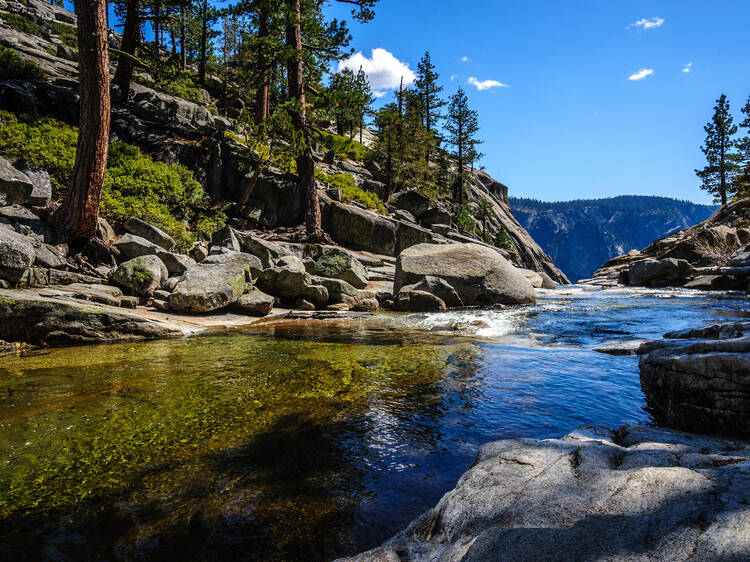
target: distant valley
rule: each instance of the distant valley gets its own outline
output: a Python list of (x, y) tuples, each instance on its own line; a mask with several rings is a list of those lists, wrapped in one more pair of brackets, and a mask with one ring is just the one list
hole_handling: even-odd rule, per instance
[(641, 249), (657, 239), (677, 230), (683, 229), (706, 219), (716, 210), (716, 206), (695, 204), (690, 202), (661, 197), (641, 196), (620, 196), (612, 198), (563, 202), (546, 202), (522, 198), (509, 198), (510, 205), (517, 219), (544, 250), (573, 282), (590, 277), (599, 266), (610, 258), (634, 249)]

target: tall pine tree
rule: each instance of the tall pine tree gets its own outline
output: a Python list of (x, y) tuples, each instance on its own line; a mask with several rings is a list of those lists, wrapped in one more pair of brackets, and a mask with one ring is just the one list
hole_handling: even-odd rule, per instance
[(735, 192), (738, 196), (745, 197), (750, 196), (750, 96), (741, 110), (744, 118), (740, 125), (745, 130), (745, 134), (737, 143), (737, 147), (739, 151), (739, 156), (741, 171), (737, 176), (735, 180)]
[(446, 142), (453, 147), (457, 163), (457, 174), (454, 197), (461, 206), (464, 201), (464, 190), (465, 168), (466, 164), (474, 162), (478, 156), (477, 146), (482, 142), (476, 137), (479, 129), (478, 120), (478, 113), (469, 107), (468, 99), (463, 89), (459, 87), (457, 93), (450, 98), (447, 122), (445, 128), (447, 135)]
[(712, 120), (705, 125), (706, 139), (701, 149), (706, 157), (707, 164), (702, 170), (696, 170), (696, 174), (701, 180), (703, 189), (714, 195), (715, 199), (725, 205), (733, 187), (733, 179), (739, 171), (739, 155), (733, 152), (736, 142), (733, 137), (737, 131), (737, 126), (733, 124), (733, 119), (730, 113), (729, 102), (723, 93), (716, 103)]
[[(422, 101), (422, 106), (424, 117), (424, 127), (428, 132), (432, 132), (437, 126), (440, 120), (444, 117), (440, 112), (441, 108), (445, 106), (446, 102), (440, 97), (443, 87), (438, 83), (439, 75), (435, 70), (435, 66), (431, 61), (430, 52), (426, 52), (418, 64), (417, 77), (415, 84), (418, 94)], [(426, 162), (429, 162), (431, 153), (429, 149), (425, 151)]]

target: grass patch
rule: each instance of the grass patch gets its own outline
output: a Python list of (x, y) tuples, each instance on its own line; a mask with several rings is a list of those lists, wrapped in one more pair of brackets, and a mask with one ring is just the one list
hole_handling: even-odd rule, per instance
[(15, 13), (5, 12), (0, 12), (0, 18), (10, 27), (19, 31), (32, 35), (39, 36), (43, 35), (43, 27), (34, 21)]
[(384, 205), (375, 193), (365, 191), (356, 185), (353, 177), (348, 174), (334, 174), (330, 175), (316, 169), (316, 178), (330, 187), (341, 190), (343, 198), (357, 202), (371, 209), (385, 213), (386, 210)]
[(53, 21), (46, 24), (50, 27), (54, 34), (58, 36), (65, 46), (73, 48), (77, 48), (78, 44), (77, 31), (75, 27), (71, 25)]
[(0, 80), (17, 79), (43, 80), (47, 75), (35, 62), (22, 59), (15, 51), (4, 46), (0, 45)]
[(347, 137), (337, 135), (324, 131), (316, 130), (316, 138), (326, 150), (334, 150), (338, 157), (362, 162), (367, 158), (370, 152), (368, 148), (356, 141)]
[[(183, 166), (156, 161), (136, 147), (117, 140), (110, 145), (107, 173), (101, 199), (101, 213), (106, 218), (115, 221), (122, 221), (132, 216), (140, 218), (163, 229), (175, 239), (180, 250), (187, 250), (196, 239), (194, 232), (207, 236), (224, 226), (226, 218), (222, 212), (212, 208), (207, 194), (188, 169)], [(50, 175), (56, 199), (61, 197), (71, 181), (78, 129), (50, 118), (27, 120), (6, 112), (0, 112), (0, 155), (16, 163), (20, 162), (30, 167), (46, 169)]]

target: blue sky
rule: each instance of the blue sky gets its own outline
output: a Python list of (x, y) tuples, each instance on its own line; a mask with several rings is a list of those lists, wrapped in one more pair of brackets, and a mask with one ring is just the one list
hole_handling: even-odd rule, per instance
[[(352, 22), (345, 6), (330, 6), (329, 15), (347, 18), (354, 36), (352, 47), (368, 59), (373, 49), (383, 49), (413, 70), (425, 50), (429, 50), (448, 95), (462, 85), (479, 114), (487, 171), (510, 187), (510, 195), (552, 200), (604, 197), (623, 194), (661, 195), (710, 203), (708, 195), (701, 191), (693, 170), (703, 165), (703, 126), (710, 118), (715, 100), (722, 92), (727, 94), (737, 117), (750, 92), (750, 3), (746, 0), (664, 1), (520, 1), (380, 0), (375, 21), (363, 25)], [(475, 83), (489, 80), (508, 85), (479, 90)], [(377, 66), (390, 65), (382, 52)]]

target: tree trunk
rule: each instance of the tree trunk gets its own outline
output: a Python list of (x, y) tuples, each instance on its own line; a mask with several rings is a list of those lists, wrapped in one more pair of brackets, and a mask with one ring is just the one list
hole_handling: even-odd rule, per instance
[(80, 95), (79, 119), (80, 124), (72, 183), (61, 206), (55, 214), (55, 221), (62, 241), (69, 242), (91, 239), (95, 236), (98, 220), (100, 197), (106, 170), (110, 124), (110, 75), (104, 0), (92, 0), (78, 3), (78, 18), (77, 33), (79, 49)]
[(463, 205), (464, 194), (463, 185), (463, 168), (464, 164), (463, 157), (463, 138), (462, 123), (459, 119), (458, 126), (458, 198), (459, 205)]
[(139, 0), (128, 0), (126, 15), (121, 43), (120, 54), (114, 79), (114, 83), (120, 88), (120, 93), (123, 100), (127, 99), (134, 68), (134, 59), (139, 39), (139, 17), (138, 13), (139, 5)]
[(727, 194), (725, 160), (725, 136), (722, 132), (720, 155), (720, 163), (719, 167), (720, 179), (720, 190), (721, 202), (722, 206), (727, 205)]
[[(258, 58), (258, 64), (262, 71), (261, 83), (256, 92), (255, 113), (255, 120), (256, 124), (260, 123), (268, 116), (269, 110), (268, 102), (269, 94), (269, 75), (268, 62), (265, 56), (265, 45), (262, 45)], [(265, 40), (269, 34), (269, 16), (265, 8), (261, 8), (259, 16), (258, 33), (258, 37)]]
[(313, 157), (307, 120), (302, 54), (303, 49), (301, 27), (301, 0), (287, 0), (291, 18), (287, 21), (286, 30), (286, 38), (287, 46), (295, 51), (288, 58), (288, 85), (290, 97), (296, 102), (296, 107), (291, 110), (292, 121), (296, 130), (301, 131), (304, 139), (302, 153), (296, 158), (299, 187), (305, 198), (305, 219), (307, 235), (310, 240), (318, 240), (322, 238), (321, 215), (315, 178), (315, 163)]
[(185, 9), (184, 5), (180, 7), (181, 20), (180, 25), (180, 37), (181, 59), (181, 69), (184, 71), (187, 67), (187, 60), (186, 37), (186, 16)]
[(364, 116), (362, 113), (360, 116), (359, 138), (360, 145), (361, 144), (363, 144), (363, 136), (364, 120)]
[(199, 82), (201, 86), (205, 85), (206, 62), (207, 54), (208, 13), (208, 7), (207, 0), (203, 0), (201, 7), (201, 18), (202, 24), (200, 46), (199, 75)]
[(159, 58), (159, 51), (161, 44), (161, 4), (158, 0), (154, 4), (154, 18), (153, 22), (154, 36), (154, 43), (157, 48), (156, 53), (157, 61)]

